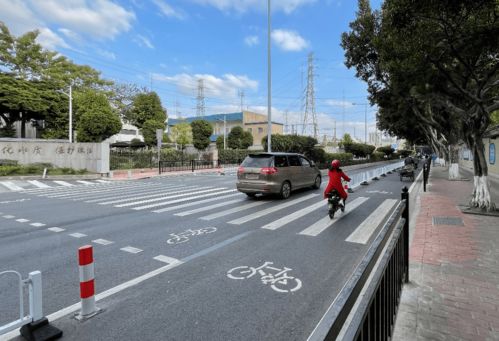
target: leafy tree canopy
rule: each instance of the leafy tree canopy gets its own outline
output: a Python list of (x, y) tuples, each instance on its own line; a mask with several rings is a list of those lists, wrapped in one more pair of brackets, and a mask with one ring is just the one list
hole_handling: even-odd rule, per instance
[(166, 110), (162, 108), (160, 97), (154, 92), (147, 93), (141, 93), (137, 94), (134, 98), (131, 107), (124, 114), (125, 119), (132, 124), (138, 127), (138, 128), (142, 128), (145, 121), (150, 120), (161, 122), (165, 122), (167, 117)]
[(227, 139), (228, 147), (232, 149), (246, 149), (250, 147), (253, 143), (253, 137), (251, 133), (243, 130), (243, 127), (237, 126), (232, 128), (228, 135)]
[(209, 122), (205, 120), (195, 120), (190, 123), (192, 131), (193, 139), (193, 144), (196, 149), (200, 150), (204, 150), (209, 146), (210, 142), (210, 137), (213, 132), (213, 128)]
[(145, 121), (143, 125), (142, 124), (141, 132), (144, 138), (144, 142), (149, 146), (156, 146), (157, 144), (156, 131), (158, 129), (165, 129), (165, 125), (164, 122), (154, 120), (150, 119), (150, 120)]
[(185, 145), (192, 143), (192, 129), (190, 124), (185, 122), (184, 123), (180, 123), (176, 125), (171, 128), (171, 134), (170, 134), (172, 142), (173, 142), (181, 146), (181, 149), (184, 149)]

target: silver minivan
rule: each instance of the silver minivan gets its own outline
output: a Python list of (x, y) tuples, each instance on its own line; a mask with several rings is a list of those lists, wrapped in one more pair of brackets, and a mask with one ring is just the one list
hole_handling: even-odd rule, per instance
[(283, 199), (287, 199), (293, 190), (308, 187), (316, 189), (320, 188), (321, 182), (321, 173), (314, 163), (301, 154), (291, 153), (279, 153), (267, 153), (251, 154), (247, 156), (238, 168), (236, 188), (241, 192), (246, 193), (249, 197), (253, 197), (258, 194), (279, 194)]

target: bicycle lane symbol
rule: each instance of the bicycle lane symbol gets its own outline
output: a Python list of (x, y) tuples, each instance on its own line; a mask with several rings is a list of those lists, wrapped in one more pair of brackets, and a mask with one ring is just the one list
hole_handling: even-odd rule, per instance
[(238, 280), (249, 279), (257, 274), (261, 276), (261, 280), (263, 284), (269, 284), (273, 290), (284, 293), (293, 292), (299, 290), (302, 286), (301, 280), (295, 277), (287, 275), (293, 269), (285, 267), (283, 269), (272, 267), (273, 262), (265, 262), (264, 264), (258, 267), (245, 266), (241, 266), (233, 268), (227, 272), (227, 277)]
[(218, 230), (217, 229), (216, 227), (205, 227), (207, 228), (193, 229), (189, 229), (183, 232), (179, 233), (172, 233), (170, 234), (171, 238), (170, 237), (167, 241), (168, 244), (178, 244), (186, 242), (190, 240), (189, 236), (190, 237), (195, 236), (212, 233)]

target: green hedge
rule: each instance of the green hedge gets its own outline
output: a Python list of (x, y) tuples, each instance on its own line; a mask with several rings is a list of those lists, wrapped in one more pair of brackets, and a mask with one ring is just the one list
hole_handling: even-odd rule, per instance
[(73, 175), (84, 174), (88, 172), (85, 170), (77, 170), (69, 168), (58, 168), (54, 167), (50, 164), (38, 163), (39, 164), (21, 165), (4, 165), (0, 166), (0, 176), (5, 176), (28, 175), (42, 175), (45, 168), (47, 168), (47, 175)]
[(255, 150), (251, 151), (246, 149), (229, 149), (223, 150), (223, 149), (218, 151), (218, 159), (224, 161), (236, 161), (238, 162), (244, 160), (245, 157), (250, 154), (259, 153), (264, 151), (262, 150)]

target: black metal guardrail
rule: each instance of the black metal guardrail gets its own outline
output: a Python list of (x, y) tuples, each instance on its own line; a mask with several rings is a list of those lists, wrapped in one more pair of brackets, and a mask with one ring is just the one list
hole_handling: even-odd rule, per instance
[(425, 160), (423, 167), (423, 187), (425, 193), (426, 191), (426, 186), (428, 182), (430, 169), (431, 162), (429, 158)]
[(403, 284), (409, 282), (409, 195), (407, 187), (404, 187), (401, 194), (402, 200), (391, 215), (359, 264), (356, 268), (319, 324), (312, 333), (308, 340), (357, 340), (392, 340), (393, 329)]
[(219, 168), (223, 166), (226, 167), (232, 166), (237, 167), (243, 160), (217, 160), (213, 161), (197, 160), (187, 160), (183, 161), (159, 161), (159, 174), (176, 171), (190, 171), (194, 172), (195, 170)]

